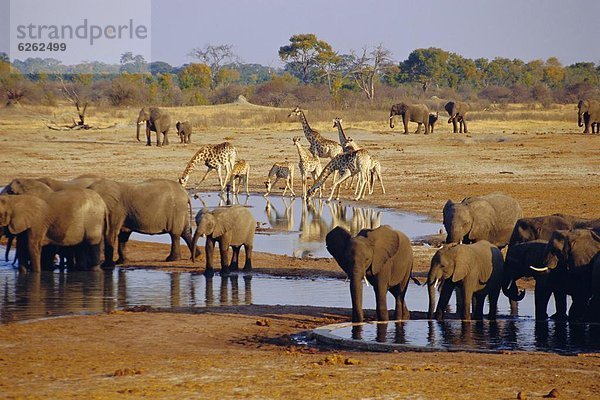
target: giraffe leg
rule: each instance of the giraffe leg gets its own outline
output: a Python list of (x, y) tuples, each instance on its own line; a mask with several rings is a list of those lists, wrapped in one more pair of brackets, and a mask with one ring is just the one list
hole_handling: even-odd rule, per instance
[(199, 184), (201, 183), (206, 179), (207, 175), (211, 172), (212, 168), (209, 167), (208, 169), (202, 178), (198, 183)]
[(347, 170), (339, 177), (341, 178), (334, 180), (329, 198), (328, 198), (327, 202), (330, 202), (333, 196), (336, 189), (337, 187), (338, 189), (338, 194), (336, 199), (339, 199), (339, 185), (350, 176), (350, 172), (351, 171)]
[(217, 169), (218, 176), (219, 180), (219, 183), (221, 188), (221, 192), (223, 192), (225, 188), (225, 186), (222, 177), (221, 171), (221, 167), (219, 166)]

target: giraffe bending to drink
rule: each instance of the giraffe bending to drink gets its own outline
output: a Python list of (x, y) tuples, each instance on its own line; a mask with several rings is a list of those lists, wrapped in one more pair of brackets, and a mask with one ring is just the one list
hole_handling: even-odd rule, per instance
[[(232, 170), (229, 183), (230, 183), (232, 192), (235, 196), (239, 194), (240, 186), (244, 183), (245, 185), (246, 195), (249, 195), (248, 183), (250, 166), (248, 162), (244, 160), (237, 160)], [(237, 180), (237, 185), (235, 184)]]
[[(218, 174), (219, 182), (222, 192), (230, 178), (237, 156), (237, 150), (231, 143), (226, 142), (214, 145), (210, 144), (203, 145), (199, 149), (187, 164), (181, 176), (178, 181), (185, 188), (191, 174), (197, 164), (202, 160), (208, 169), (202, 178), (199, 183), (203, 182), (210, 171), (216, 170)], [(226, 174), (223, 181), (221, 171), (224, 167)]]
[(271, 189), (276, 183), (280, 179), (285, 179), (286, 183), (282, 196), (286, 196), (284, 195), (289, 188), (291, 196), (295, 197), (295, 193), (293, 189), (293, 183), (294, 167), (291, 162), (285, 161), (285, 162), (273, 164), (268, 174), (267, 179), (265, 182), (266, 192), (263, 197), (267, 197), (270, 193)]

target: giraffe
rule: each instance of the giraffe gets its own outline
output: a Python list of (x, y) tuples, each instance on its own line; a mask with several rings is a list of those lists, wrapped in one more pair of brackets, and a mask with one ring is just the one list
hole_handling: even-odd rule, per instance
[[(210, 171), (216, 170), (218, 174), (221, 191), (224, 191), (226, 184), (229, 180), (237, 155), (237, 151), (231, 143), (226, 142), (214, 145), (210, 144), (203, 145), (199, 149), (187, 164), (181, 176), (178, 180), (181, 185), (185, 188), (191, 174), (195, 167), (200, 161), (204, 162), (208, 169), (198, 184), (204, 181)], [(224, 167), (226, 172), (225, 180), (222, 179), (221, 170)]]
[(382, 179), (381, 170), (381, 165), (379, 159), (375, 157), (371, 156), (371, 164), (369, 172), (369, 194), (371, 195), (373, 192), (376, 178), (379, 180), (383, 194), (387, 194), (386, 193)]
[(286, 196), (284, 195), (289, 188), (291, 197), (295, 197), (295, 193), (293, 190), (293, 183), (294, 167), (291, 162), (285, 161), (285, 162), (273, 164), (268, 174), (267, 179), (265, 182), (266, 192), (264, 195), (264, 198), (268, 196), (272, 188), (280, 178), (285, 179), (286, 183), (282, 196)]
[(300, 120), (305, 135), (310, 144), (310, 148), (309, 151), (315, 156), (323, 158), (332, 158), (343, 152), (342, 148), (334, 141), (324, 138), (319, 132), (312, 129), (309, 125), (303, 111), (298, 106), (287, 116), (290, 117), (297, 116)]
[[(301, 137), (295, 136), (292, 140), (298, 151), (299, 159), (298, 167), (300, 171), (302, 182), (303, 198), (307, 197), (306, 196), (307, 188), (307, 183), (308, 175), (310, 174), (313, 180), (313, 182), (316, 181), (322, 170), (320, 159), (307, 152), (301, 145)], [(322, 188), (320, 188), (320, 192), (319, 196), (322, 196)]]
[[(248, 162), (242, 159), (241, 160), (237, 160), (232, 170), (229, 183), (230, 183), (233, 194), (237, 196), (239, 193), (240, 187), (244, 182), (245, 184), (246, 195), (249, 196), (248, 182), (249, 176), (250, 166)], [(238, 182), (236, 187), (236, 181)]]
[(325, 167), (317, 180), (307, 192), (307, 201), (312, 197), (316, 191), (331, 174), (339, 171), (340, 177), (334, 180), (330, 195), (327, 201), (330, 202), (336, 189), (338, 189), (336, 200), (339, 200), (340, 184), (353, 175), (358, 175), (358, 180), (357, 187), (355, 191), (355, 200), (359, 200), (363, 198), (366, 192), (367, 177), (371, 163), (369, 154), (366, 150), (362, 149), (356, 151), (340, 154), (334, 157)]

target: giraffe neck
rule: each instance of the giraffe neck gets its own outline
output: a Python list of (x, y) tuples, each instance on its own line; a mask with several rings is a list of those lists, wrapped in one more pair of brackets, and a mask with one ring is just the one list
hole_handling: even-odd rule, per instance
[(318, 188), (322, 186), (323, 184), (336, 168), (333, 164), (333, 161), (330, 161), (325, 167), (311, 188), (307, 191), (311, 194), (315, 192)]
[(335, 125), (337, 125), (340, 144), (341, 144), (343, 148), (347, 142), (347, 138), (344, 132), (340, 122), (339, 122)]
[(308, 140), (312, 142), (312, 141), (315, 137), (314, 131), (310, 127), (303, 111), (301, 111), (300, 114), (300, 119), (303, 129), (305, 135)]
[(296, 145), (300, 159), (303, 161), (307, 160), (309, 158), (307, 152), (302, 147), (300, 143), (298, 142), (297, 141)]
[(207, 147), (203, 145), (189, 161), (186, 166), (179, 180), (179, 181), (184, 187), (187, 182), (197, 163), (202, 160), (206, 159), (207, 155)]

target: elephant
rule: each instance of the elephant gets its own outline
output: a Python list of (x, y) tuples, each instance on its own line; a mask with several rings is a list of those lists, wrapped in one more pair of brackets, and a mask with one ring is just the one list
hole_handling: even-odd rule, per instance
[(180, 238), (184, 239), (191, 253), (196, 254), (192, 245), (192, 220), (191, 201), (187, 193), (177, 182), (164, 179), (153, 179), (140, 183), (133, 184), (118, 182), (106, 179), (101, 179), (88, 187), (99, 194), (108, 207), (109, 219), (109, 239), (105, 245), (105, 259), (103, 267), (108, 270), (114, 268), (114, 243), (118, 241), (118, 259), (115, 264), (121, 264), (127, 262), (127, 243), (132, 232), (137, 232), (150, 235), (168, 233), (171, 239), (171, 249), (166, 261), (175, 261), (181, 259)]
[(516, 222), (522, 215), (522, 211), (517, 201), (511, 197), (501, 193), (494, 193), (486, 195), (464, 198), (460, 204), (448, 200), (443, 209), (443, 223), (447, 233), (446, 243), (470, 243), (485, 240), (500, 248), (504, 247), (508, 244)]
[(410, 314), (405, 302), (405, 296), (413, 266), (413, 254), (409, 238), (404, 233), (392, 229), (386, 225), (374, 229), (363, 229), (354, 238), (346, 228), (338, 226), (331, 230), (326, 236), (326, 248), (349, 278), (352, 304), (352, 322), (363, 322), (364, 318), (362, 307), (362, 280), (366, 279), (373, 287), (376, 299), (377, 321), (388, 321), (388, 311), (386, 297), (388, 291), (396, 298), (394, 320), (410, 319)]
[(509, 241), (509, 246), (536, 240), (541, 240), (548, 241), (555, 230), (567, 230), (572, 228), (574, 217), (570, 218), (567, 216), (560, 214), (551, 215), (528, 218), (521, 218), (516, 222)]
[[(583, 133), (589, 133), (590, 125), (600, 122), (600, 102), (593, 100), (583, 100), (583, 99), (578, 102), (578, 126), (580, 127), (584, 126), (584, 118), (585, 120), (585, 128)], [(585, 115), (587, 112), (587, 118)]]
[[(137, 141), (140, 141), (140, 127), (145, 121), (146, 127), (147, 146), (151, 146), (151, 131), (156, 132), (157, 146), (161, 146), (168, 145), (168, 132), (170, 128), (171, 118), (167, 112), (157, 107), (145, 107), (140, 110), (137, 122), (137, 128), (136, 137)], [(160, 140), (161, 134), (163, 135), (163, 141)]]
[(505, 295), (512, 301), (519, 301), (523, 299), (525, 295), (524, 291), (519, 292), (516, 281), (521, 278), (526, 277), (533, 277), (535, 280), (535, 319), (539, 321), (548, 319), (547, 306), (551, 296), (553, 293), (556, 307), (556, 313), (551, 318), (557, 320), (566, 320), (567, 316), (566, 310), (567, 306), (566, 299), (567, 294), (565, 280), (566, 277), (564, 273), (548, 274), (537, 272), (531, 269), (530, 266), (538, 266), (543, 263), (548, 242), (547, 240), (534, 240), (510, 245), (507, 252), (504, 265), (504, 275), (502, 288)]
[(448, 124), (453, 123), (453, 133), (457, 133), (457, 121), (460, 126), (460, 133), (463, 133), (463, 125), (464, 127), (464, 133), (468, 133), (467, 124), (465, 118), (469, 108), (468, 104), (463, 102), (458, 102), (450, 101), (446, 103), (445, 108), (450, 118), (448, 120)]
[[(238, 268), (239, 252), (243, 244), (246, 256), (244, 267), (244, 271), (250, 271), (252, 267), (252, 253), (256, 223), (255, 219), (246, 207), (239, 205), (228, 207), (222, 207), (211, 211), (205, 208), (201, 209), (196, 216), (196, 222), (197, 228), (193, 238), (194, 248), (200, 236), (206, 236), (206, 265), (205, 276), (210, 277), (214, 276), (213, 258), (215, 243), (219, 242), (219, 247), (221, 259), (221, 276), (227, 275)], [(228, 250), (231, 245), (233, 252), (231, 262), (228, 267)]]
[(429, 125), (430, 131), (428, 132), (433, 133), (434, 131), (434, 127), (439, 117), (439, 113), (437, 111), (434, 115), (434, 113), (430, 113), (429, 116)]
[(588, 311), (588, 304), (593, 292), (592, 279), (593, 275), (593, 266), (600, 251), (600, 234), (591, 229), (573, 229), (571, 230), (558, 230), (553, 233), (547, 245), (541, 266), (530, 266), (532, 270), (552, 275), (559, 274), (566, 274), (567, 293), (571, 295), (572, 303), (568, 315), (569, 321), (578, 322), (586, 320), (586, 315)]
[(588, 124), (591, 128), (592, 133), (600, 133), (600, 121), (591, 121), (591, 117), (590, 116), (587, 112), (583, 114), (584, 126), (588, 126)]
[(86, 188), (88, 187), (97, 180), (102, 178), (100, 176), (92, 174), (85, 174), (77, 177), (71, 180), (65, 181), (58, 180), (50, 177), (46, 177), (38, 178), (37, 180), (45, 184), (49, 187), (54, 191), (62, 190), (69, 188)]
[(415, 133), (419, 133), (421, 129), (421, 125), (425, 125), (425, 134), (429, 134), (429, 110), (427, 106), (423, 104), (408, 104), (401, 102), (392, 106), (390, 110), (390, 116), (389, 120), (390, 128), (394, 129), (393, 118), (396, 115), (401, 115), (403, 120), (404, 130), (404, 134), (408, 134), (408, 122), (418, 122), (418, 127)]
[(189, 144), (193, 143), (191, 141), (192, 127), (191, 123), (187, 121), (182, 121), (184, 122), (177, 121), (176, 123), (176, 127), (180, 140), (180, 142), (185, 144)]
[(28, 262), (33, 272), (40, 272), (42, 268), (42, 260), (49, 261), (42, 254), (42, 247), (49, 245), (54, 245), (64, 247), (75, 246), (75, 267), (83, 269), (94, 269), (100, 265), (100, 247), (102, 240), (106, 240), (106, 235), (108, 224), (108, 210), (99, 195), (91, 190), (73, 188), (54, 192), (50, 191), (46, 196), (42, 197), (32, 194), (6, 195), (0, 196), (0, 226), (5, 226), (11, 234), (17, 236), (17, 256), (21, 271), (26, 271)]
[[(503, 259), (501, 251), (488, 241), (482, 240), (472, 244), (454, 244), (445, 245), (435, 253), (432, 259), (427, 281), (429, 296), (429, 303), (428, 316), (431, 320), (434, 316), (439, 320), (444, 319), (444, 312), (454, 289), (460, 287), (460, 295), (462, 296), (461, 309), (457, 310), (463, 320), (471, 320), (470, 308), (472, 303), (473, 319), (478, 320), (483, 319), (483, 310), (485, 297), (489, 297), (489, 319), (495, 320), (497, 311), (497, 303), (502, 284), (503, 266)], [(435, 290), (441, 283), (440, 297), (434, 314), (435, 296)]]

